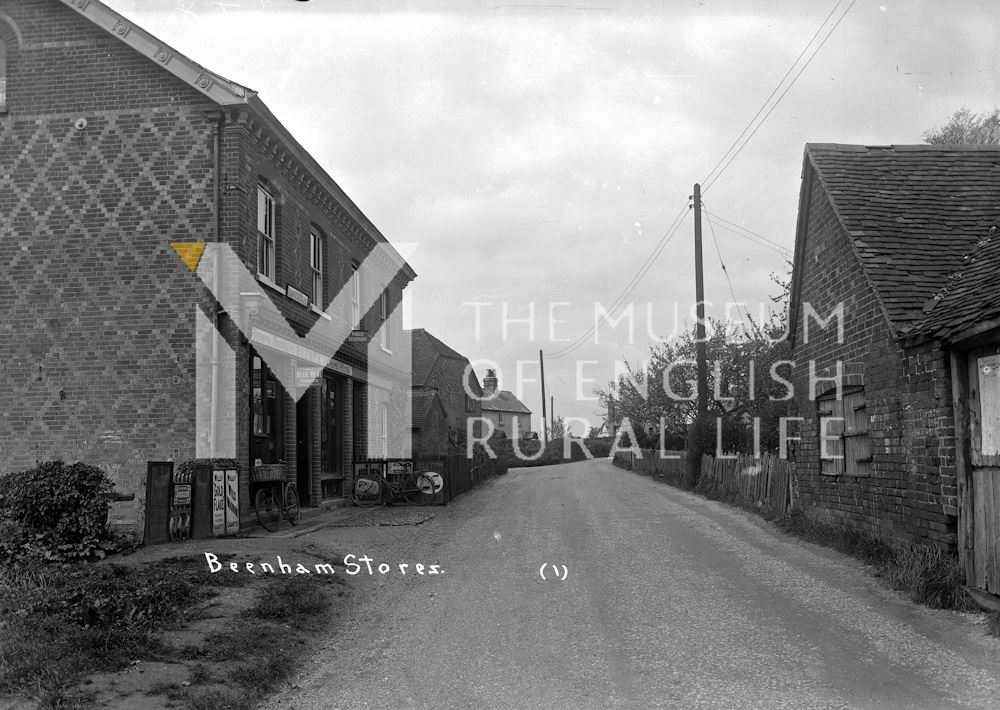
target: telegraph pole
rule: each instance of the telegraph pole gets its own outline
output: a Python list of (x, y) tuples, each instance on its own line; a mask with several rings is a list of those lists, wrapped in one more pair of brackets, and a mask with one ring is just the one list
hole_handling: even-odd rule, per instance
[[(556, 419), (555, 415), (554, 406), (554, 395), (550, 395), (550, 402), (549, 415), (554, 426), (555, 419)], [(553, 435), (553, 439), (555, 438)]]
[(539, 352), (540, 374), (541, 378), (542, 400), (542, 419), (543, 441), (546, 446), (548, 442), (548, 433), (546, 409), (546, 402), (545, 383), (544, 368), (543, 353), (540, 348)]
[(705, 323), (704, 288), (703, 278), (701, 192), (700, 185), (696, 183), (694, 187), (693, 199), (695, 252), (696, 306), (697, 321), (696, 326), (696, 349), (698, 400), (698, 411), (699, 417), (707, 413), (708, 404), (707, 389), (707, 349)]

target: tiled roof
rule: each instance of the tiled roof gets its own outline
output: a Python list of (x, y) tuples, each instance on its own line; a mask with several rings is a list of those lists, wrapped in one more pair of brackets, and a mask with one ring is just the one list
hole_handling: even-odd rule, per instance
[[(468, 362), (467, 358), (448, 346), (424, 329), (414, 329), (410, 331), (411, 339), (412, 381), (413, 386), (421, 387), (425, 385), (437, 359), (442, 356), (462, 361)], [(458, 386), (462, 386), (459, 381)]]
[(947, 340), (968, 332), (977, 326), (996, 322), (1000, 315), (1000, 230), (993, 226), (963, 260), (963, 266), (948, 278), (934, 298), (929, 301), (925, 308), (929, 313), (925, 320), (910, 332), (911, 336), (927, 335)]
[(481, 404), (484, 411), (499, 411), (515, 413), (531, 414), (531, 411), (510, 391), (503, 390), (498, 392), (495, 396), (487, 399), (483, 399)]
[(923, 306), (944, 286), (949, 275), (961, 270), (963, 259), (1000, 219), (1000, 146), (960, 146), (938, 145), (866, 146), (831, 144), (807, 144), (804, 163), (813, 167), (843, 226), (851, 238), (865, 272), (884, 307), (891, 324), (898, 335), (906, 334), (927, 317)]
[(426, 425), (432, 416), (434, 409), (439, 409), (441, 413), (441, 417), (444, 418), (444, 412), (438, 395), (435, 390), (416, 390), (412, 392), (412, 417), (411, 426), (414, 428), (420, 428)]

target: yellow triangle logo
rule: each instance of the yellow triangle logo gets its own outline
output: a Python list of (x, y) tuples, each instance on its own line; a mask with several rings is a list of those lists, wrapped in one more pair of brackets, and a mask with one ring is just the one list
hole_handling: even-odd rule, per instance
[(205, 248), (206, 242), (172, 242), (170, 245), (187, 266), (191, 272), (195, 271)]

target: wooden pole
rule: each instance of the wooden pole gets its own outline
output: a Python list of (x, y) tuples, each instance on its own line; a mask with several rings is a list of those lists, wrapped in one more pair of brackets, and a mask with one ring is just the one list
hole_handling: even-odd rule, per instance
[(696, 305), (697, 322), (696, 327), (696, 349), (698, 400), (698, 413), (700, 417), (707, 413), (707, 349), (705, 323), (704, 286), (702, 247), (702, 225), (701, 194), (700, 185), (695, 183), (693, 196), (695, 253)]
[(546, 446), (548, 442), (548, 421), (546, 411), (546, 397), (545, 384), (544, 367), (543, 352), (540, 348), (539, 352), (540, 372), (542, 396), (542, 418), (543, 442)]

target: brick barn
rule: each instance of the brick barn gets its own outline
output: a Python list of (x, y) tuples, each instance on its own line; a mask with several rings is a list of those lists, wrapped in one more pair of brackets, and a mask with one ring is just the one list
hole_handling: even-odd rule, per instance
[(805, 148), (789, 316), (795, 363), (793, 409), (801, 419), (791, 453), (796, 465), (795, 504), (810, 516), (835, 525), (868, 533), (896, 545), (917, 542), (958, 547), (969, 585), (994, 595), (1000, 593), (1000, 402), (1000, 283), (997, 278), (1000, 262), (1000, 148), (930, 145), (877, 147), (809, 143)]
[[(128, 501), (114, 505), (112, 524), (141, 532), (146, 518), (148, 462), (178, 462), (218, 454), (237, 458), (240, 470), (239, 518), (244, 524), (253, 518), (248, 475), (256, 465), (283, 464), (287, 480), (297, 482), (303, 506), (344, 495), (349, 488), (352, 460), (364, 456), (370, 437), (388, 438), (388, 390), (380, 402), (368, 401), (366, 383), (373, 380), (367, 340), (340, 344), (329, 337), (324, 348), (303, 348), (298, 338), (323, 319), (366, 333), (387, 352), (403, 339), (399, 302), (414, 273), (373, 224), (251, 90), (209, 71), (96, 0), (0, 0), (0, 244), (0, 473), (20, 471), (46, 459), (80, 460), (106, 468)], [(267, 299), (275, 307), (226, 312), (192, 273), (197, 254), (187, 264), (170, 245), (175, 243), (228, 245), (255, 280), (248, 301)], [(223, 337), (219, 358), (231, 365), (207, 393), (197, 388), (196, 326), (201, 318)], [(305, 396), (295, 402), (269, 368), (276, 352), (318, 375)], [(357, 269), (377, 245), (392, 256), (390, 286), (374, 294)], [(229, 426), (236, 434), (228, 452), (205, 445), (205, 429)], [(201, 422), (198, 397), (210, 399), (211, 422)], [(337, 310), (329, 306), (342, 291), (351, 295)]]

